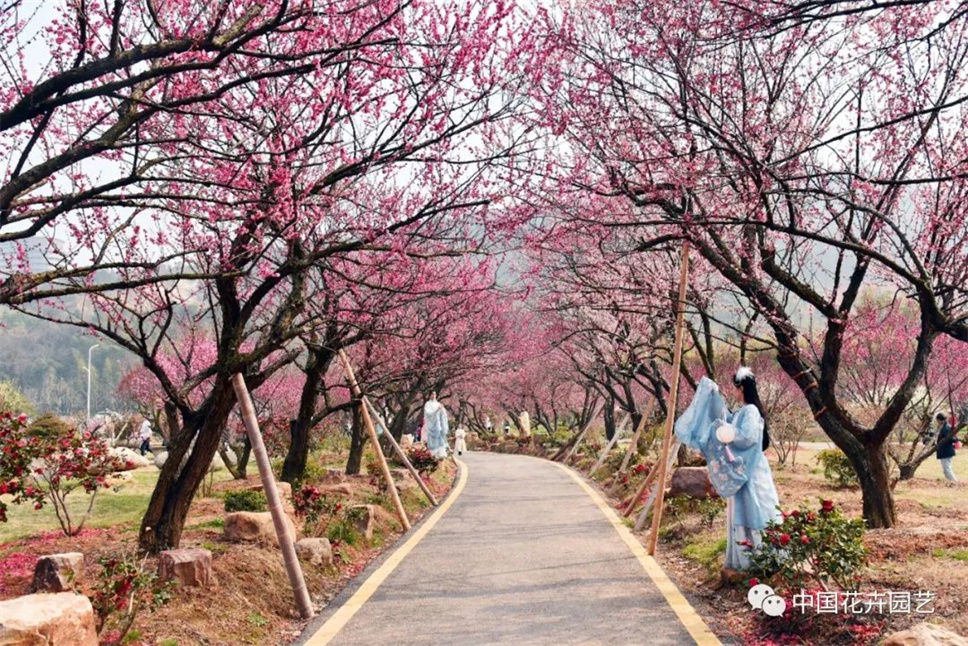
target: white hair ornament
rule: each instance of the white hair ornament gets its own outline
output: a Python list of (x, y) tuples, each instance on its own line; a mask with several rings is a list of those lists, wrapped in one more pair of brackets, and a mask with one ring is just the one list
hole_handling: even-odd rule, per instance
[(749, 367), (743, 366), (736, 371), (734, 378), (736, 382), (740, 382), (748, 378), (755, 379), (753, 371)]

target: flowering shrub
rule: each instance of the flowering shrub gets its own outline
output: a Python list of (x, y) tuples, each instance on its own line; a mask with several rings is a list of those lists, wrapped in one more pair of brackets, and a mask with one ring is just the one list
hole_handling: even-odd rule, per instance
[(859, 484), (858, 478), (855, 470), (848, 457), (843, 452), (838, 449), (828, 449), (820, 451), (816, 456), (815, 459), (823, 468), (825, 479), (832, 484), (840, 488), (855, 486)]
[(296, 514), (306, 519), (307, 527), (314, 525), (324, 516), (330, 516), (342, 509), (341, 503), (335, 503), (331, 501), (315, 486), (306, 485), (293, 495), (293, 504)]
[(139, 613), (145, 610), (153, 612), (170, 600), (172, 583), (160, 583), (156, 573), (145, 568), (146, 558), (139, 561), (134, 555), (126, 554), (119, 557), (103, 558), (99, 562), (101, 569), (94, 583), (90, 597), (96, 616), (98, 634), (102, 635), (101, 644), (126, 644), (124, 637), (130, 632)]
[(408, 450), (408, 458), (412, 465), (420, 474), (425, 475), (434, 472), (439, 465), (440, 461), (432, 455), (429, 449), (423, 446), (415, 445)]
[[(28, 436), (25, 431), (26, 415), (15, 416), (9, 412), (5, 412), (0, 415), (0, 478), (0, 496), (7, 495), (12, 496), (12, 502), (16, 504), (31, 502), (38, 508), (43, 504), (43, 492), (33, 484), (30, 475), (30, 464), (40, 453), (40, 439)], [(7, 504), (0, 500), (0, 522), (7, 522)]]
[(805, 507), (783, 512), (782, 519), (769, 523), (763, 533), (763, 544), (755, 550), (747, 541), (739, 543), (752, 550), (751, 559), (754, 571), (761, 577), (777, 577), (787, 591), (805, 589), (813, 583), (823, 587), (832, 582), (843, 589), (855, 589), (857, 584), (856, 574), (866, 561), (866, 552), (863, 542), (865, 527), (862, 520), (845, 518), (831, 500), (822, 500), (819, 511), (809, 510)]
[[(92, 511), (96, 495), (99, 490), (111, 486), (109, 479), (114, 472), (131, 465), (112, 455), (106, 442), (87, 433), (79, 434), (69, 430), (42, 436), (31, 435), (25, 426), (26, 418), (22, 415), (16, 418), (7, 413), (0, 416), (0, 488), (0, 494), (12, 495), (14, 504), (33, 502), (35, 509), (41, 509), (44, 504), (51, 504), (64, 534), (72, 537), (80, 531)], [(72, 517), (67, 501), (70, 494), (79, 489), (84, 490), (91, 498), (81, 518)], [(6, 505), (0, 502), (0, 521), (6, 521)], [(31, 464), (40, 464), (31, 470)]]

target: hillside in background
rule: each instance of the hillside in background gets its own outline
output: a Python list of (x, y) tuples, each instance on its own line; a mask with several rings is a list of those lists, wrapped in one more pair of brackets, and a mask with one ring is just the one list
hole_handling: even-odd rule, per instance
[(116, 396), (116, 389), (122, 375), (136, 365), (136, 361), (121, 348), (82, 329), (38, 320), (23, 314), (5, 310), (0, 313), (0, 381), (11, 381), (32, 403), (37, 413), (50, 411), (62, 415), (83, 414), (86, 408), (87, 386), (87, 350), (94, 344), (101, 344), (92, 352), (91, 413), (106, 410), (124, 410), (129, 407)]

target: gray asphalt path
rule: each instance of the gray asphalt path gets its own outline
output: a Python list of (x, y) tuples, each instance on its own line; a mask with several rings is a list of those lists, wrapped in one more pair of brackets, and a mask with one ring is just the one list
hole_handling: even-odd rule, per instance
[[(470, 453), (462, 458), (469, 468), (468, 484), (453, 506), (330, 643), (334, 646), (372, 646), (389, 643), (399, 646), (522, 644), (527, 645), (686, 645), (695, 643), (616, 531), (590, 497), (563, 470), (545, 461), (522, 456)], [(347, 589), (305, 633), (306, 638), (353, 592)]]

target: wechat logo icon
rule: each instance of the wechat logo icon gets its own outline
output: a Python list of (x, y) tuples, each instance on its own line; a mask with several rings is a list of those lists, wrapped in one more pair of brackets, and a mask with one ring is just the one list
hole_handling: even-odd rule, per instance
[(771, 617), (779, 617), (786, 611), (786, 601), (775, 593), (774, 589), (768, 585), (759, 583), (755, 579), (751, 581), (752, 586), (748, 593), (748, 601), (752, 608), (763, 611), (767, 615)]

